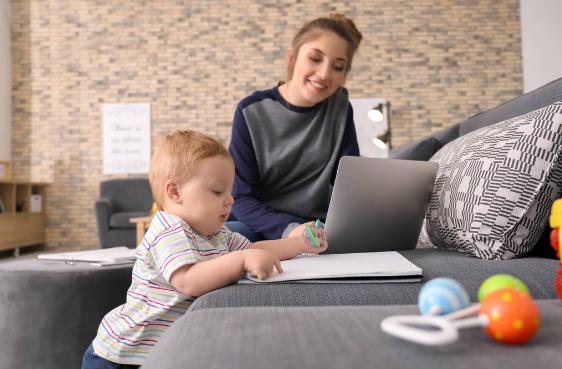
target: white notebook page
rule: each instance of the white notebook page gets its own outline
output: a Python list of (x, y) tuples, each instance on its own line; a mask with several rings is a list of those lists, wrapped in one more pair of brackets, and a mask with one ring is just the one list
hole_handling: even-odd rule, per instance
[(414, 276), (422, 277), (422, 269), (412, 263), (396, 251), (388, 251), (386, 252), (350, 253), (346, 254), (333, 254), (301, 257), (280, 262), (284, 271), (281, 273), (274, 272), (268, 279), (262, 281), (248, 275), (245, 277), (253, 281), (270, 283), (273, 282), (316, 279), (349, 278), (370, 277), (374, 278), (389, 277)]

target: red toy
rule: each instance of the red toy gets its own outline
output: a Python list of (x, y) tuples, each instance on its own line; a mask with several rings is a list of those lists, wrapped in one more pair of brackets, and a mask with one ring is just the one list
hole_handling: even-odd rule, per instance
[(527, 342), (534, 336), (540, 325), (540, 314), (538, 308), (529, 294), (513, 289), (508, 288), (496, 291), (487, 296), (481, 304), (480, 313), (487, 317), (488, 324), (484, 327), (489, 336), (499, 342), (511, 344), (521, 344)]
[(560, 228), (562, 225), (562, 198), (554, 201), (551, 211), (550, 220), (549, 218), (550, 227), (553, 228), (550, 235), (550, 243), (552, 247), (556, 250), (558, 257), (560, 261), (558, 272), (556, 280), (556, 290), (561, 300), (562, 298), (562, 253), (560, 252), (562, 243), (561, 236)]

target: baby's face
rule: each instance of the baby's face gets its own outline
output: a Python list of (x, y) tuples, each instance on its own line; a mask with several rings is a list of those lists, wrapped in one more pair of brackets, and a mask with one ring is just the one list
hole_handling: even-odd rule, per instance
[(217, 155), (202, 160), (197, 166), (195, 173), (184, 183), (179, 188), (181, 200), (181, 208), (179, 216), (189, 224), (189, 226), (202, 236), (207, 236), (213, 234), (225, 223), (229, 216), (234, 200), (232, 196), (232, 191), (234, 179), (234, 164), (229, 158)]

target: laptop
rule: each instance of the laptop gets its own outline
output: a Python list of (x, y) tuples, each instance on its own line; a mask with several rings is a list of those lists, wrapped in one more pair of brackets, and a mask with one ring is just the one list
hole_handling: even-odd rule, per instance
[(325, 226), (329, 247), (326, 253), (352, 253), (414, 249), (417, 243), (438, 169), (438, 164), (432, 162), (392, 159), (383, 159), (345, 156), (340, 161), (326, 219)]

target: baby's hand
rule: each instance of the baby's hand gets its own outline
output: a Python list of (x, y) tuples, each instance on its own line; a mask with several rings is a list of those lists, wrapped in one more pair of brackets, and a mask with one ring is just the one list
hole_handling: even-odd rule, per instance
[(275, 267), (279, 273), (283, 272), (279, 259), (272, 253), (268, 251), (260, 249), (248, 249), (244, 251), (245, 255), (244, 262), (244, 271), (249, 273), (252, 276), (262, 280), (268, 278), (273, 272), (273, 268)]

